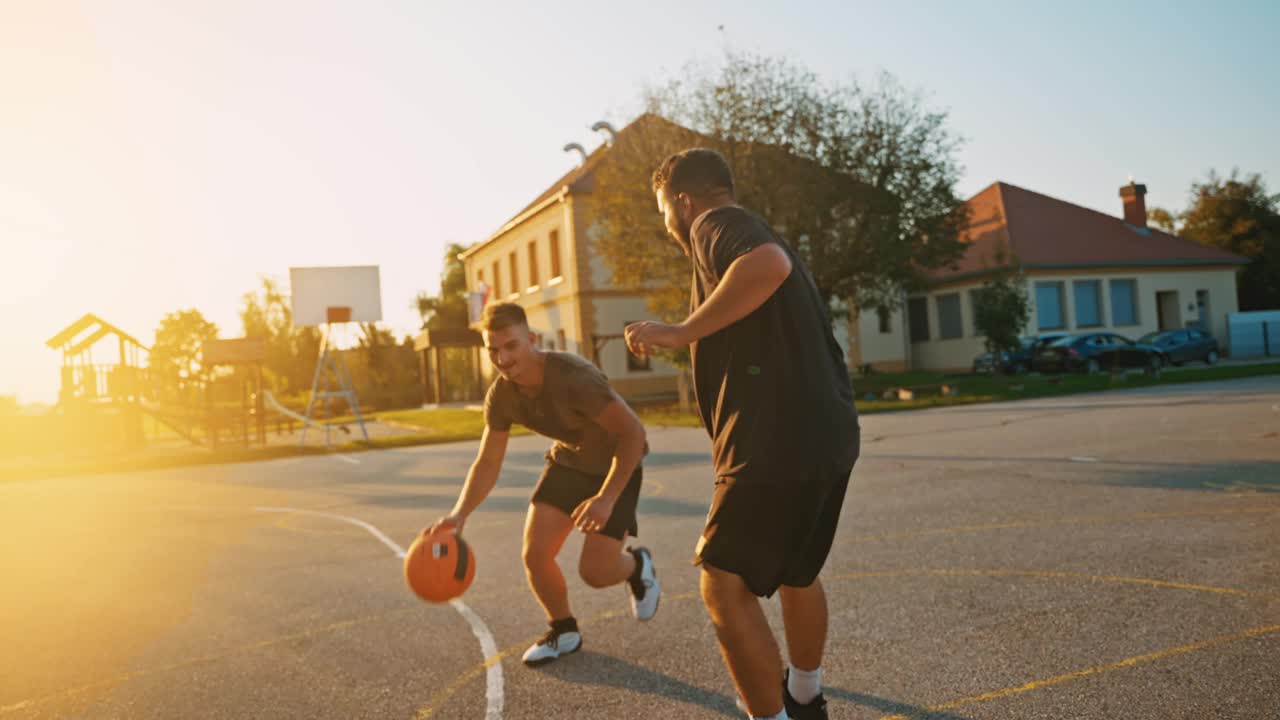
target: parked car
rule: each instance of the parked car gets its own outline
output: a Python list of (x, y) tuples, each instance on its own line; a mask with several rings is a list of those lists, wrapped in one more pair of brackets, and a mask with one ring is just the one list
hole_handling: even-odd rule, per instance
[(1043, 373), (1080, 372), (1091, 374), (1106, 370), (1131, 369), (1138, 368), (1156, 372), (1169, 363), (1167, 356), (1156, 346), (1135, 342), (1117, 334), (1105, 332), (1094, 332), (1063, 337), (1041, 349), (1034, 359), (1033, 369)]
[(1066, 333), (1047, 333), (1037, 336), (1025, 336), (1020, 338), (1020, 346), (1018, 350), (1001, 353), (999, 365), (993, 362), (993, 354), (989, 352), (977, 356), (973, 362), (973, 373), (978, 374), (989, 374), (997, 371), (1008, 374), (1020, 375), (1025, 374), (1031, 370), (1033, 359), (1042, 348), (1052, 342), (1066, 336)]
[(1184, 329), (1150, 333), (1139, 339), (1139, 343), (1155, 346), (1176, 366), (1188, 362), (1204, 362), (1210, 365), (1216, 364), (1221, 356), (1217, 339), (1197, 327)]

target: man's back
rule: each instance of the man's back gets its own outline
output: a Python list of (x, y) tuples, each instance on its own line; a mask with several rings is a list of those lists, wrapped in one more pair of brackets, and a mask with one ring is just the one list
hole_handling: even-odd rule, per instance
[(800, 259), (759, 216), (734, 205), (706, 211), (690, 228), (695, 271), (691, 298), (694, 310), (707, 300), (733, 261), (769, 242), (781, 246), (792, 262), (792, 272), (765, 304), (735, 323), (691, 345), (696, 392), (703, 419), (714, 443), (717, 475), (722, 477), (781, 473), (794, 467), (795, 457), (821, 459), (840, 467), (851, 467), (858, 451), (858, 424), (852, 389), (842, 352), (833, 335), (829, 315), (813, 278)]

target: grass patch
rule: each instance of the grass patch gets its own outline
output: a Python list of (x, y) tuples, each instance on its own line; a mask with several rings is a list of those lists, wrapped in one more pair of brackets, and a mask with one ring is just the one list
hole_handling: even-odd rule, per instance
[[(866, 414), (1057, 396), (1130, 388), (1137, 388), (1256, 377), (1280, 374), (1280, 362), (1255, 365), (1206, 367), (1169, 370), (1156, 377), (1139, 374), (1118, 375), (1002, 376), (952, 376), (924, 372), (878, 375), (854, 380), (859, 413)], [(190, 466), (257, 461), (289, 457), (319, 455), (331, 452), (323, 448), (288, 446), (225, 448), (215, 452), (193, 446), (177, 451), (142, 451), (137, 453), (76, 458), (31, 457), (0, 463), (0, 482), (63, 476), (165, 469)], [(348, 440), (335, 446), (333, 451), (342, 453), (478, 440), (483, 429), (483, 413), (473, 410), (446, 408), (376, 412), (371, 418), (414, 430), (405, 434), (375, 437), (367, 444), (362, 440)], [(696, 411), (682, 413), (676, 404), (638, 407), (638, 415), (650, 427), (701, 427), (701, 420)], [(944, 385), (954, 385), (957, 394), (946, 396), (931, 392), (904, 401), (879, 399), (886, 389)], [(513, 427), (513, 434), (530, 434), (524, 427)], [(332, 422), (351, 422), (352, 418), (335, 418)]]

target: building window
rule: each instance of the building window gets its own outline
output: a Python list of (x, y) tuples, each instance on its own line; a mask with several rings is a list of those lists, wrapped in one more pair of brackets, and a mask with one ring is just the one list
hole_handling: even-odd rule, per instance
[(882, 334), (889, 334), (892, 332), (891, 323), (891, 313), (888, 308), (880, 307), (877, 311), (879, 331)]
[(1078, 327), (1083, 328), (1100, 327), (1103, 323), (1101, 313), (1101, 286), (1099, 281), (1091, 280), (1089, 281), (1073, 281), (1073, 287), (1076, 323)]
[(517, 252), (513, 251), (509, 253), (509, 261), (511, 288), (511, 293), (518, 293), (520, 285), (518, 270), (518, 256)]
[(550, 255), (550, 270), (552, 279), (558, 278), (562, 276), (560, 250), (559, 234), (558, 230), (552, 230), (549, 235)]
[(539, 284), (539, 271), (537, 259), (537, 245), (536, 240), (528, 243), (528, 255), (530, 278), (530, 288), (536, 288)]
[(1063, 282), (1041, 282), (1035, 284), (1035, 298), (1038, 327), (1040, 331), (1065, 329), (1066, 325), (1063, 297)]
[(911, 341), (916, 343), (929, 341), (928, 303), (926, 297), (918, 297), (908, 299), (908, 311), (910, 334)]
[(1139, 320), (1137, 308), (1137, 296), (1136, 279), (1116, 279), (1110, 281), (1110, 286), (1112, 325), (1117, 327), (1130, 326), (1139, 324)]
[[(649, 356), (641, 356), (634, 354), (627, 347), (627, 368), (628, 372), (650, 371), (652, 369), (651, 364), (651, 360)], [(635, 321), (624, 323), (624, 330), (628, 326)]]
[(494, 261), (492, 265), (493, 284), (491, 297), (496, 298), (502, 297), (500, 272), (500, 266), (498, 261)]
[(558, 329), (556, 333), (556, 339), (557, 349), (560, 351), (566, 351), (567, 347), (566, 332), (562, 329)]
[(957, 339), (963, 336), (961, 303), (959, 292), (936, 296), (940, 339)]
[(978, 323), (977, 314), (979, 293), (981, 289), (968, 290), (968, 297), (970, 308), (970, 315), (972, 336), (977, 337), (982, 335), (978, 327)]

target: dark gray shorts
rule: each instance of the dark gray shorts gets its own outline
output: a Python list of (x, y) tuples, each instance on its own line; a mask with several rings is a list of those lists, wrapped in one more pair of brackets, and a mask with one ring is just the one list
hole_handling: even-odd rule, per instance
[[(552, 462), (548, 462), (531, 498), (531, 502), (549, 505), (571, 515), (582, 502), (597, 494), (606, 480), (606, 476), (589, 474)], [(625, 540), (626, 535), (638, 536), (637, 507), (642, 481), (642, 467), (638, 466), (615, 504), (612, 515), (600, 533), (619, 540)]]
[(797, 473), (792, 477), (773, 482), (745, 481), (722, 477), (716, 484), (705, 528), (697, 550), (697, 562), (740, 576), (753, 594), (769, 598), (780, 586), (807, 587), (816, 580), (831, 550), (852, 469), (827, 467)]

